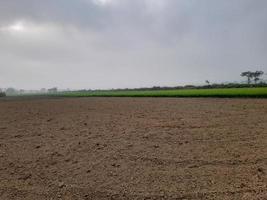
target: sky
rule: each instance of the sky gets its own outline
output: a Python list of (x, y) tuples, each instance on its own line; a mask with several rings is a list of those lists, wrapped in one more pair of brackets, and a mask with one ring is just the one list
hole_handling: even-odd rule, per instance
[(242, 81), (241, 72), (251, 70), (261, 70), (267, 72), (267, 0), (141, 0), (0, 0), (0, 88), (12, 87), (27, 89), (49, 88), (54, 87), (76, 89), (91, 89), (129, 88), (159, 86), (173, 86), (189, 84), (204, 84), (206, 79), (213, 83)]

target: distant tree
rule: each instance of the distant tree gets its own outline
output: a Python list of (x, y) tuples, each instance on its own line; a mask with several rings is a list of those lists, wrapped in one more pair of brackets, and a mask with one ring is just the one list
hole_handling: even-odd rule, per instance
[(24, 94), (25, 92), (25, 90), (24, 89), (20, 89), (19, 92), (20, 94)]
[(204, 82), (208, 85), (210, 85), (210, 81), (208, 80), (207, 80)]
[(5, 97), (6, 95), (4, 91), (0, 88), (0, 97)]
[(6, 96), (5, 92), (0, 92), (0, 97), (5, 97)]
[(260, 77), (265, 73), (262, 71), (255, 71), (257, 72), (253, 72), (253, 79), (255, 84), (257, 84), (257, 83), (260, 79)]
[(39, 91), (42, 93), (46, 93), (47, 92), (46, 88), (43, 88)]
[(9, 95), (13, 95), (17, 94), (17, 90), (13, 88), (7, 88), (6, 90), (6, 94)]
[(242, 77), (246, 77), (247, 79), (247, 83), (250, 84), (251, 82), (252, 79), (256, 85), (257, 83), (260, 79), (260, 77), (265, 73), (262, 71), (257, 71), (253, 72), (249, 71), (247, 71), (242, 73), (241, 74)]
[(47, 92), (51, 93), (55, 93), (59, 90), (55, 87), (47, 90), (49, 91)]
[(245, 71), (247, 72), (242, 72), (241, 75), (242, 77), (246, 77), (247, 79), (247, 83), (250, 84), (251, 82), (252, 77), (253, 79), (253, 72), (249, 71)]

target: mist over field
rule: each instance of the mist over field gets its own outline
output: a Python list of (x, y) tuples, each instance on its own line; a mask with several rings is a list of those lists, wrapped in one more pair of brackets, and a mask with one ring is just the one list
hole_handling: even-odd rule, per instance
[(251, 70), (260, 70), (267, 71), (267, 38), (267, 0), (237, 0), (233, 1), (195, 0), (73, 0), (48, 0), (44, 1), (28, 0), (10, 0), (8, 1), (0, 1), (0, 87), (12, 87), (30, 89), (49, 88), (53, 87), (77, 89), (88, 88), (114, 88), (164, 86), (171, 86), (187, 84), (202, 84), (206, 79), (212, 82), (235, 81), (244, 80), (239, 76), (242, 71)]

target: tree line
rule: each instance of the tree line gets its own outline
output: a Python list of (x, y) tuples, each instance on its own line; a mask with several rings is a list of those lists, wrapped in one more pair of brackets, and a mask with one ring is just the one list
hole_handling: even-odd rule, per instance
[[(264, 75), (264, 71), (245, 71), (240, 74), (241, 77), (246, 77), (246, 84), (242, 83), (223, 83), (217, 84), (215, 83), (213, 84), (208, 80), (205, 81), (206, 85), (197, 86), (195, 85), (190, 85), (171, 87), (161, 87), (157, 86), (144, 88), (135, 88), (113, 89), (111, 90), (118, 91), (124, 90), (135, 91), (157, 90), (165, 90), (186, 89), (206, 89), (211, 88), (209, 89), (216, 88), (235, 88), (256, 87), (267, 87), (267, 82), (264, 82), (266, 81), (259, 79)], [(0, 87), (0, 97), (5, 97), (6, 95), (13, 96), (11, 95), (26, 94), (43, 94), (48, 93), (52, 94), (58, 92), (58, 90), (55, 86), (54, 88), (47, 89), (43, 88), (39, 91), (33, 91), (17, 90), (13, 88), (8, 88), (3, 90), (2, 91)], [(88, 91), (86, 92), (93, 91), (99, 91), (97, 90), (78, 90), (82, 92)], [(105, 90), (100, 90), (103, 91)]]

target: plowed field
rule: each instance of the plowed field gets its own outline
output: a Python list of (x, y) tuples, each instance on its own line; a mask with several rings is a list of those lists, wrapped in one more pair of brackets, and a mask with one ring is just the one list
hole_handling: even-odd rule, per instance
[(109, 199), (185, 199), (189, 200), (194, 199), (245, 199), (249, 200), (260, 199), (267, 199), (267, 99), (235, 99), (131, 98), (54, 98), (18, 99), (0, 99), (0, 200), (39, 200), (62, 199), (66, 200)]

